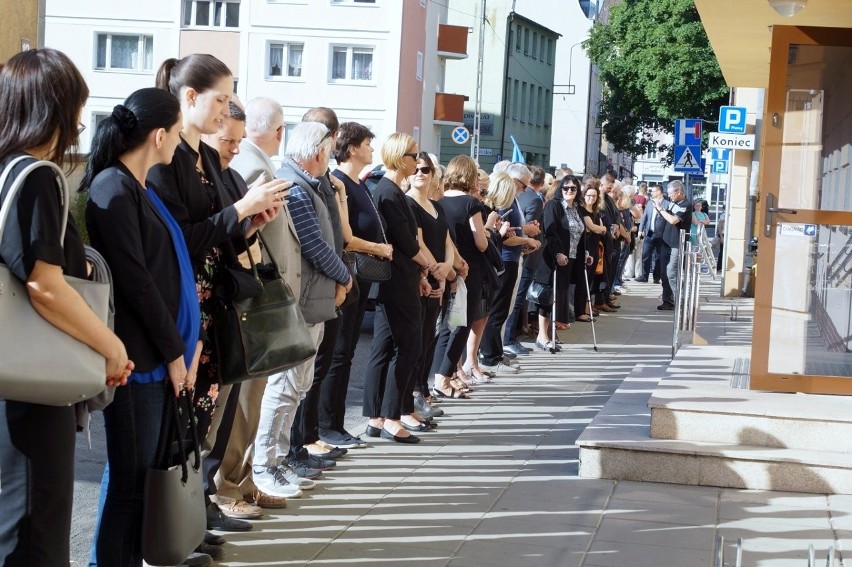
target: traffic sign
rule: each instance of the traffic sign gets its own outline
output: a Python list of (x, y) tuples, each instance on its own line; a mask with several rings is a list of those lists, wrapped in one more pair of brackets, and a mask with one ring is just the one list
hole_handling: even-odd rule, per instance
[(674, 163), (674, 169), (679, 172), (696, 173), (703, 171), (700, 157), (701, 153), (700, 146), (675, 146)]
[(730, 159), (732, 151), (731, 149), (711, 148), (711, 159), (715, 161), (716, 160), (724, 160), (726, 161)]
[(457, 126), (452, 132), (451, 136), (454, 142), (458, 144), (464, 144), (470, 139), (470, 134), (466, 127), (462, 126)]
[(737, 134), (744, 134), (746, 129), (747, 108), (739, 106), (721, 106), (719, 117), (719, 130), (722, 133)]
[(710, 148), (728, 148), (736, 150), (742, 150), (753, 151), (755, 148), (755, 138), (754, 134), (730, 134), (715, 132), (709, 133), (708, 144)]
[(712, 173), (717, 174), (724, 174), (728, 173), (728, 161), (724, 160), (713, 160), (712, 165)]
[(699, 119), (679, 119), (675, 121), (675, 146), (700, 146), (702, 135), (702, 121)]

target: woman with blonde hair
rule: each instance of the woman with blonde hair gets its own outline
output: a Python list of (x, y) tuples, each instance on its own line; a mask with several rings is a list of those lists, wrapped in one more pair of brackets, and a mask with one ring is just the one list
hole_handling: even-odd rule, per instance
[(468, 274), (465, 280), (467, 291), (467, 325), (450, 330), (445, 317), (443, 318), (432, 364), (432, 371), (435, 376), (434, 396), (441, 398), (469, 398), (465, 392), (450, 383), (466, 345), (472, 323), (487, 313), (483, 300), (485, 269), (483, 254), (488, 246), (486, 231), (482, 216), (482, 204), (471, 194), (477, 190), (478, 170), (476, 162), (468, 156), (458, 155), (449, 162), (445, 179), (445, 195), (440, 204), (445, 212), (451, 235), (461, 256), (468, 264)]
[(444, 282), (450, 267), (445, 263), (438, 263), (427, 249), (419, 244), (416, 217), (401, 188), (404, 180), (416, 173), (418, 165), (418, 149), (415, 141), (409, 134), (395, 133), (390, 135), (382, 147), (381, 154), (387, 171), (375, 188), (373, 196), (376, 207), (385, 224), (387, 241), (394, 247), (390, 279), (379, 283), (371, 354), (364, 380), (363, 414), (368, 420), (365, 435), (372, 437), (381, 437), (402, 443), (418, 443), (420, 438), (409, 433), (410, 428), (401, 420), (405, 393), (411, 391), (408, 384), (421, 352), (421, 297), (432, 292), (428, 276)]

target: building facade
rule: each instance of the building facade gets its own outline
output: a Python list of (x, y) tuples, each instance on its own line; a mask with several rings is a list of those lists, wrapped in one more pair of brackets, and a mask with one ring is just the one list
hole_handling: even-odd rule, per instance
[[(84, 112), (84, 122), (91, 128), (81, 141), (81, 151), (87, 151), (91, 134), (100, 119), (135, 89), (152, 86), (161, 61), (194, 53), (211, 53), (227, 64), (234, 74), (235, 92), (244, 100), (267, 95), (283, 104), (287, 132), (297, 124), (306, 110), (316, 106), (333, 107), (341, 121), (356, 121), (373, 129), (379, 143), (393, 131), (411, 133), (428, 151), (438, 151), (440, 126), (435, 124), (436, 97), (443, 85), (443, 59), (436, 50), (446, 18), (446, 6), (426, 0), (182, 0), (152, 0), (142, 3), (120, 0), (107, 4), (94, 0), (70, 3), (59, 0), (46, 0), (46, 44), (67, 52), (82, 70), (92, 94)], [(465, 45), (452, 45), (457, 57), (464, 56)], [(461, 112), (438, 118), (461, 120)]]
[(16, 1), (10, 0), (0, 0), (0, 11), (3, 15), (3, 24), (0, 28), (0, 62), (4, 62), (17, 53), (21, 51), (40, 46), (40, 41), (42, 37), (41, 28), (41, 1), (37, 0)]

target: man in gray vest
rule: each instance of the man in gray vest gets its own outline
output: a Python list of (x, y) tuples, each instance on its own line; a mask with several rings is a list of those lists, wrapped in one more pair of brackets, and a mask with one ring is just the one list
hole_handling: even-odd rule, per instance
[[(301, 295), (299, 303), (310, 333), (318, 347), (322, 340), (325, 321), (336, 317), (336, 309), (352, 286), (352, 279), (348, 269), (335, 249), (332, 223), (328, 208), (319, 195), (320, 178), (327, 170), (332, 148), (332, 140), (326, 127), (316, 122), (303, 122), (296, 126), (287, 141), (284, 161), (275, 176), (293, 183), (287, 198), (287, 205), (301, 245)], [(314, 358), (286, 372), (270, 377), (261, 404), (260, 423), (256, 439), (253, 463), (253, 480), (259, 489), (275, 496), (292, 490), (285, 474), (292, 471), (305, 478), (317, 477), (319, 471), (331, 468), (337, 463), (330, 459), (322, 459), (306, 455), (290, 456), (290, 434), (298, 404), (310, 388), (313, 380)]]

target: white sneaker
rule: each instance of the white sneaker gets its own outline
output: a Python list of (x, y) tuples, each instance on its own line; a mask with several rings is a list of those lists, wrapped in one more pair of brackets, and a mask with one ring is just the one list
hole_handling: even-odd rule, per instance
[(501, 373), (505, 374), (510, 373), (517, 373), (520, 371), (520, 367), (511, 366), (507, 365), (502, 362), (498, 363), (494, 365), (487, 365), (480, 362), (479, 367), (482, 371), (487, 372), (493, 373), (496, 375)]
[(267, 468), (263, 467), (253, 467), (253, 480), (258, 489), (273, 496), (277, 496), (287, 498), (296, 498), (302, 495), (302, 491), (300, 487), (288, 481), (280, 468), (271, 467)]
[(290, 484), (294, 485), (303, 490), (312, 490), (316, 485), (316, 481), (298, 476), (287, 464), (278, 465), (278, 470), (286, 481)]

